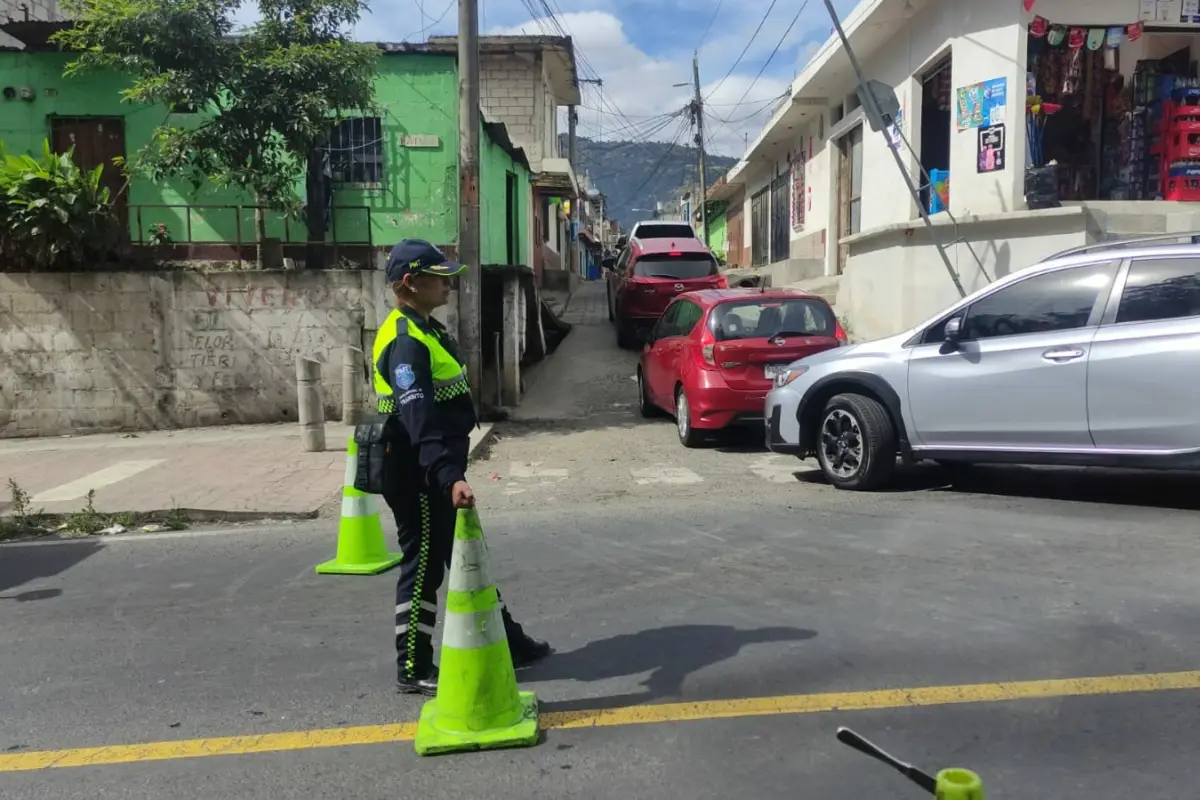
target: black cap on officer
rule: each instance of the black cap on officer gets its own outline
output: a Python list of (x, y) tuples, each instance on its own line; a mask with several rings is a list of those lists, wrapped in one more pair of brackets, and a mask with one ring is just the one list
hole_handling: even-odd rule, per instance
[(401, 281), (406, 275), (420, 273), (449, 277), (457, 276), (466, 269), (463, 265), (449, 260), (441, 249), (425, 240), (415, 239), (406, 239), (397, 244), (391, 251), (385, 269), (386, 280), (390, 283)]

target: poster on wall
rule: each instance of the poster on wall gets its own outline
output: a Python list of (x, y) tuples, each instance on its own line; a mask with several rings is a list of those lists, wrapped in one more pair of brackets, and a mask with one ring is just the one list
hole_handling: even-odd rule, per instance
[(1005, 170), (1005, 125), (982, 126), (978, 131), (978, 153), (977, 172), (981, 174)]
[(999, 78), (962, 87), (957, 90), (957, 126), (959, 131), (1002, 124), (1006, 113), (1007, 97), (1007, 85), (1006, 78)]

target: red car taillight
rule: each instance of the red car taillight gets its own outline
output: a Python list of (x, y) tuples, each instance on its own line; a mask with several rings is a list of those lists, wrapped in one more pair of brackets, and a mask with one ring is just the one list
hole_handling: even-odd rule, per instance
[(721, 289), (727, 289), (729, 285), (727, 277), (723, 275), (718, 275), (715, 284), (716, 288)]
[(839, 341), (839, 346), (847, 344), (848, 338), (840, 322), (836, 322), (834, 336)]
[(702, 334), (700, 342), (700, 351), (703, 363), (709, 366), (716, 366), (714, 353), (715, 347), (715, 339), (710, 331), (706, 327)]

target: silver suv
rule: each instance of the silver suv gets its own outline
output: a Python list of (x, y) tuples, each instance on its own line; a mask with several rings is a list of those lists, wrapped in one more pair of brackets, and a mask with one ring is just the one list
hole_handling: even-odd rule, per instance
[(796, 361), (780, 374), (765, 401), (767, 444), (773, 452), (816, 457), (826, 478), (839, 489), (868, 490), (886, 484), (897, 461), (980, 462), (1174, 469), (1200, 469), (1200, 234), (1176, 234), (1074, 249), (1000, 279), (911, 330), (880, 340), (831, 350)]

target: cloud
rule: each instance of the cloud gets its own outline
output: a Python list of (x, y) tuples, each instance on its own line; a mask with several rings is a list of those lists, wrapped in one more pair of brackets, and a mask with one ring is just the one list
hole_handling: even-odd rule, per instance
[[(752, 140), (776, 107), (770, 100), (784, 93), (794, 77), (828, 36), (831, 29), (822, 0), (810, 0), (802, 6), (770, 0), (749, 0), (717, 6), (715, 0), (663, 0), (652, 5), (636, 0), (571, 0), (572, 12), (561, 13), (559, 0), (493, 0), (480, 0), (481, 29), (485, 34), (508, 35), (557, 33), (558, 25), (573, 38), (582, 77), (603, 79), (603, 87), (583, 83), (583, 103), (579, 119), (579, 135), (591, 137), (691, 142), (693, 134), (681, 109), (692, 99), (692, 55), (697, 45), (706, 115), (706, 137), (712, 152), (740, 157), (747, 134)], [(420, 41), (434, 34), (453, 34), (457, 27), (457, 0), (380, 0), (355, 29), (355, 39), (386, 41)], [(729, 72), (769, 8), (771, 13), (733, 72)], [(239, 11), (239, 21), (250, 23), (256, 17), (253, 0)], [(843, 17), (857, 0), (835, 0), (834, 6)], [(800, 9), (796, 24), (775, 53), (785, 28)], [(535, 18), (529, 8), (554, 11)]]

